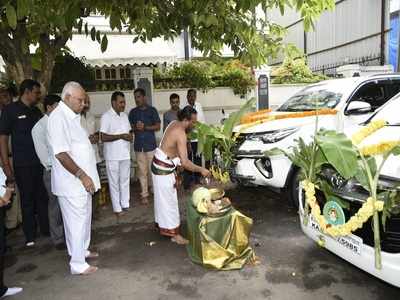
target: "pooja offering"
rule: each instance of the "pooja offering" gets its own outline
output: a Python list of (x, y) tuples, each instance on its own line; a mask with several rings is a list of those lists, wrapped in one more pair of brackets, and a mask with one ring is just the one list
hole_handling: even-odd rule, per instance
[(241, 269), (245, 264), (257, 261), (253, 250), (249, 244), (249, 238), (252, 225), (252, 220), (233, 208), (230, 199), (225, 196), (225, 190), (218, 188), (213, 188), (199, 187), (193, 193), (187, 207), (188, 241), (189, 239), (188, 252), (193, 262), (200, 264), (206, 267), (221, 270)]

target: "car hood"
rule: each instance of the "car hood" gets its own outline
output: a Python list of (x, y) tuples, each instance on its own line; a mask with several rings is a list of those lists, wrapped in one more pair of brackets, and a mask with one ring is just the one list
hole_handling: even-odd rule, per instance
[[(316, 120), (316, 116), (307, 116), (309, 117), (279, 119), (277, 120), (266, 121), (265, 123), (259, 124), (246, 129), (242, 130), (240, 125), (234, 128), (234, 132), (240, 132), (245, 134), (248, 133), (254, 133), (271, 131), (282, 130), (280, 129), (300, 127), (313, 124)], [(336, 116), (330, 115), (322, 115), (324, 116), (319, 116), (319, 120), (321, 124), (322, 124), (328, 121), (331, 121), (336, 118)], [(287, 114), (287, 112), (272, 112), (268, 115), (278, 115)]]

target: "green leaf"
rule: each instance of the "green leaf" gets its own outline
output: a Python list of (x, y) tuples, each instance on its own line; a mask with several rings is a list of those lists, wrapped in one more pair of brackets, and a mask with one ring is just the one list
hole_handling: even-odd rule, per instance
[(396, 155), (394, 156), (400, 155), (400, 146), (398, 145), (394, 147), (390, 152), (391, 154)]
[(317, 135), (316, 140), (318, 145), (321, 149), (327, 160), (340, 174), (340, 175), (346, 179), (348, 179), (352, 177), (356, 174), (358, 165), (357, 157), (357, 153), (354, 149), (351, 140), (347, 138), (344, 134), (333, 131), (320, 131)]
[(6, 15), (8, 23), (11, 28), (15, 30), (17, 26), (17, 17), (15, 9), (10, 3), (7, 3), (5, 7), (6, 9)]
[(111, 29), (115, 29), (116, 28), (120, 29), (121, 27), (120, 17), (116, 12), (112, 12), (110, 16), (110, 25)]
[(106, 35), (103, 35), (103, 37), (101, 41), (101, 51), (104, 52), (106, 51), (108, 44), (108, 40)]
[[(370, 191), (370, 186), (367, 171), (364, 165), (361, 160), (359, 160), (355, 177), (360, 184), (367, 190)], [(374, 177), (377, 171), (377, 167), (376, 160), (374, 157), (368, 157), (366, 158), (367, 164), (371, 172), (371, 176)]]
[(254, 106), (256, 101), (255, 98), (253, 98), (249, 100), (243, 105), (242, 105), (239, 111), (230, 114), (230, 115), (225, 121), (223, 125), (223, 132), (225, 136), (230, 137), (232, 136), (232, 133), (235, 126), (239, 124), (240, 120), (244, 114), (250, 111)]
[(96, 31), (95, 27), (92, 27), (90, 32), (92, 41), (95, 41), (96, 39)]
[(283, 150), (279, 148), (275, 147), (274, 148), (267, 150), (263, 153), (264, 155), (268, 157), (284, 155), (286, 156), (286, 152)]
[(34, 70), (41, 71), (42, 64), (41, 57), (41, 56), (37, 54), (33, 54), (35, 55), (32, 55), (31, 60), (32, 67)]
[(77, 26), (78, 30), (78, 33), (81, 34), (82, 33), (82, 29), (83, 21), (81, 18), (78, 22)]
[(100, 31), (97, 31), (96, 34), (96, 39), (98, 43), (101, 43), (102, 39), (101, 41), (101, 35)]
[(17, 0), (17, 17), (19, 21), (27, 16), (28, 16), (29, 12), (29, 0)]

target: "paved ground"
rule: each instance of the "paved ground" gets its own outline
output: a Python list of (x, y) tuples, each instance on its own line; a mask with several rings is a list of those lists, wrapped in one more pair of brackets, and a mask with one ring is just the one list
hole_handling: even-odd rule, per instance
[[(208, 270), (194, 264), (189, 260), (185, 249), (159, 237), (152, 229), (152, 210), (137, 206), (124, 218), (118, 224), (110, 212), (110, 208), (101, 211), (94, 225), (93, 241), (92, 245), (100, 252), (101, 258), (92, 262), (100, 267), (100, 271), (91, 277), (72, 276), (68, 274), (67, 258), (65, 253), (53, 249), (48, 240), (41, 240), (35, 250), (25, 250), (21, 248), (22, 236), (13, 234), (10, 241), (14, 251), (7, 259), (6, 281), (23, 286), (25, 292), (13, 300), (31, 299), (67, 300), (76, 299), (157, 299), (161, 300), (178, 299), (327, 299), (339, 300), (344, 299), (400, 299), (400, 290), (386, 284), (363, 272), (323, 249), (304, 237), (300, 229), (296, 212), (288, 207), (280, 195), (261, 189), (245, 189), (241, 188), (228, 192), (237, 208), (253, 218), (255, 224), (251, 240), (257, 254), (262, 259), (262, 264), (255, 267), (249, 266), (239, 271), (220, 272)], [(157, 242), (152, 247), (148, 242)]]

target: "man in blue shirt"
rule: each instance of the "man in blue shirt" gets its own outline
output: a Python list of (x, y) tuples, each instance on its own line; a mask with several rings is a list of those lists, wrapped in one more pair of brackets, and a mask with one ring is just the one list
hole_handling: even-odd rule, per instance
[(134, 149), (136, 156), (137, 164), (138, 162), (139, 179), (141, 186), (141, 196), (143, 205), (147, 205), (149, 196), (149, 187), (151, 184), (151, 176), (150, 167), (154, 154), (154, 152), (157, 146), (156, 143), (155, 132), (160, 130), (161, 121), (157, 110), (153, 107), (147, 104), (145, 92), (141, 87), (134, 90), (134, 95), (136, 106), (136, 108), (132, 109), (129, 114), (129, 120), (135, 135), (134, 138)]

